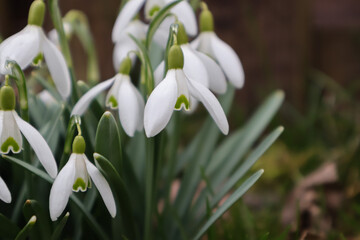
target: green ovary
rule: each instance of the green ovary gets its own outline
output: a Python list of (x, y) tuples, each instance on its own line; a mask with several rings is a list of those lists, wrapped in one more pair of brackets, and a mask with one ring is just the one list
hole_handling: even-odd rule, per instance
[(179, 96), (175, 105), (175, 108), (176, 110), (180, 110), (182, 105), (184, 105), (186, 110), (189, 110), (189, 100), (184, 96), (186, 95), (181, 95), (180, 98)]
[(118, 107), (118, 103), (116, 99), (113, 95), (111, 95), (108, 101), (109, 106), (112, 108), (117, 108)]
[(82, 191), (86, 191), (87, 187), (87, 185), (83, 179), (81, 178), (77, 178), (73, 185), (73, 191), (77, 191), (81, 190)]
[(15, 140), (14, 138), (10, 137), (1, 145), (1, 151), (4, 152), (8, 152), (10, 147), (12, 147), (14, 153), (15, 152), (19, 152), (20, 150), (20, 148), (18, 144)]

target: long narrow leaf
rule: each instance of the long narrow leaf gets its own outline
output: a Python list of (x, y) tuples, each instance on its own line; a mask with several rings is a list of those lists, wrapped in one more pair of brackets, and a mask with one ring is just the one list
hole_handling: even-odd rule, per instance
[(221, 217), (244, 193), (246, 193), (249, 188), (258, 180), (263, 173), (264, 171), (261, 169), (251, 176), (227, 199), (209, 219), (204, 225), (197, 233), (194, 238), (195, 239), (200, 239), (201, 236), (207, 231), (209, 227), (213, 225), (217, 219)]
[(59, 239), (64, 228), (67, 222), (68, 218), (70, 214), (71, 213), (67, 212), (58, 224), (55, 229), (50, 239), (53, 240), (57, 240)]
[(9, 238), (14, 239), (19, 231), (20, 231), (20, 228), (10, 221), (7, 217), (0, 213), (0, 237), (3, 238)]
[(35, 224), (37, 219), (35, 215), (34, 216), (33, 215), (25, 226), (17, 235), (15, 239), (16, 240), (25, 240), (29, 235), (32, 229)]

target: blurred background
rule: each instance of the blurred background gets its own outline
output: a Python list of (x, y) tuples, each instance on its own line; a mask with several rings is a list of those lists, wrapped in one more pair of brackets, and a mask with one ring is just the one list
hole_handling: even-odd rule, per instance
[[(360, 239), (360, 130), (359, 99), (360, 77), (360, 0), (275, 0), (271, 1), (251, 0), (208, 0), (207, 3), (215, 18), (215, 30), (219, 37), (233, 47), (240, 57), (245, 71), (245, 87), (237, 91), (237, 95), (230, 118), (230, 125), (238, 126), (245, 122), (259, 104), (274, 90), (283, 89), (286, 95), (286, 100), (272, 126), (283, 125), (286, 131), (277, 142), (258, 163), (256, 168), (265, 168), (264, 177), (256, 185), (230, 212), (226, 214), (213, 231), (214, 239), (259, 239), (265, 236), (274, 239)], [(87, 15), (96, 46), (102, 80), (112, 77), (114, 73), (112, 61), (113, 44), (111, 40), (111, 33), (121, 2), (117, 0), (94, 1), (90, 0), (61, 0), (60, 5), (63, 16), (71, 9), (81, 10)], [(0, 36), (6, 38), (22, 29), (27, 24), (27, 12), (32, 0), (0, 0)], [(70, 43), (78, 78), (86, 81), (86, 56), (78, 39), (73, 38)], [(50, 31), (53, 27), (47, 14), (44, 29)]]

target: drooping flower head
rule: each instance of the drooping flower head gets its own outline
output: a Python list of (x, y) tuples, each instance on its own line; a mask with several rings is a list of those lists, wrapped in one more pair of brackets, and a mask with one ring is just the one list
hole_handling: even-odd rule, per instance
[[(226, 92), (226, 81), (225, 76), (223, 72), (219, 66), (212, 58), (205, 54), (192, 48), (188, 41), (188, 37), (186, 33), (184, 25), (179, 21), (174, 22), (178, 25), (177, 35), (177, 39), (179, 46), (180, 46), (184, 56), (184, 67), (183, 67), (185, 75), (189, 78), (199, 82), (211, 90), (216, 93), (222, 94)], [(159, 64), (159, 65), (155, 71), (155, 75), (156, 86), (162, 79), (165, 66), (164, 61)]]
[(55, 221), (59, 217), (65, 208), (72, 191), (76, 192), (80, 191), (85, 192), (91, 185), (91, 180), (93, 181), (99, 192), (111, 216), (115, 218), (116, 212), (116, 207), (113, 195), (109, 185), (104, 177), (96, 167), (89, 161), (84, 153), (86, 145), (84, 139), (81, 135), (75, 137), (73, 144), (73, 152), (65, 166), (62, 168), (54, 182), (50, 192), (49, 207), (51, 220)]
[(39, 54), (43, 54), (53, 80), (61, 96), (65, 99), (70, 95), (71, 89), (70, 77), (65, 60), (62, 54), (54, 44), (48, 39), (43, 31), (42, 27), (45, 11), (45, 3), (41, 0), (35, 0), (32, 4), (29, 11), (28, 24), (23, 30), (8, 38), (0, 44), (0, 74), (10, 74), (10, 69), (7, 68), (6, 63), (7, 60), (13, 60), (17, 62), (22, 69), (26, 69)]
[(228, 123), (224, 112), (220, 104), (214, 95), (202, 84), (186, 76), (183, 69), (184, 65), (184, 56), (182, 50), (176, 43), (170, 48), (168, 58), (168, 70), (164, 79), (158, 84), (149, 97), (145, 107), (144, 118), (144, 126), (147, 137), (151, 137), (156, 135), (165, 128), (171, 117), (173, 110), (182, 110), (180, 109), (190, 110), (193, 103), (192, 98), (193, 98), (202, 102), (220, 129), (225, 134), (227, 134), (229, 129)]
[(15, 110), (15, 95), (14, 91), (12, 87), (7, 84), (1, 88), (0, 95), (0, 103), (1, 107), (0, 114), (0, 154), (7, 154), (11, 151), (14, 153), (19, 153), (22, 148), (22, 142), (23, 144), (21, 133), (23, 134), (33, 149), (42, 165), (52, 178), (55, 178), (57, 174), (57, 165), (50, 148), (45, 140), (37, 130), (28, 123), (18, 116)]
[(133, 136), (136, 130), (141, 131), (143, 128), (143, 120), (144, 100), (137, 88), (132, 83), (129, 75), (131, 68), (131, 59), (127, 56), (122, 62), (118, 73), (114, 77), (99, 84), (94, 87), (81, 97), (74, 107), (72, 111), (71, 115), (83, 115), (93, 99), (103, 91), (110, 87), (111, 87), (106, 97), (106, 106), (119, 111), (119, 118), (123, 128), (127, 135)]
[(237, 88), (242, 88), (244, 84), (244, 73), (242, 65), (240, 60), (235, 51), (227, 44), (223, 41), (215, 34), (214, 30), (213, 15), (208, 9), (205, 3), (202, 3), (202, 7), (203, 9), (200, 15), (199, 23), (200, 25), (200, 33), (198, 37), (191, 43), (192, 47), (208, 55), (214, 59), (221, 67), (229, 81)]

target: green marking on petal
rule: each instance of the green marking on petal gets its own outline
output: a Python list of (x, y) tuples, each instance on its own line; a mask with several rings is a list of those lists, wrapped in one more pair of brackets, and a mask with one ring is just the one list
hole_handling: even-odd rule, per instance
[(175, 109), (178, 110), (180, 110), (183, 104), (186, 110), (189, 110), (189, 101), (186, 97), (185, 95), (181, 95), (180, 98), (179, 96), (175, 105)]
[(118, 107), (118, 103), (116, 99), (112, 94), (109, 98), (108, 103), (108, 105), (112, 108), (117, 108)]
[(39, 66), (42, 62), (44, 58), (42, 53), (39, 53), (33, 60), (32, 64), (35, 66)]
[(2, 144), (1, 149), (2, 152), (7, 153), (10, 151), (10, 147), (12, 147), (12, 151), (15, 153), (20, 152), (20, 148), (18, 144), (13, 137), (10, 137)]
[(81, 190), (82, 192), (86, 191), (87, 187), (87, 185), (83, 179), (81, 178), (77, 178), (73, 185), (73, 191), (79, 192), (77, 191)]
[(155, 16), (156, 13), (160, 10), (160, 6), (156, 5), (154, 7), (153, 6), (149, 12), (149, 16), (151, 17)]

